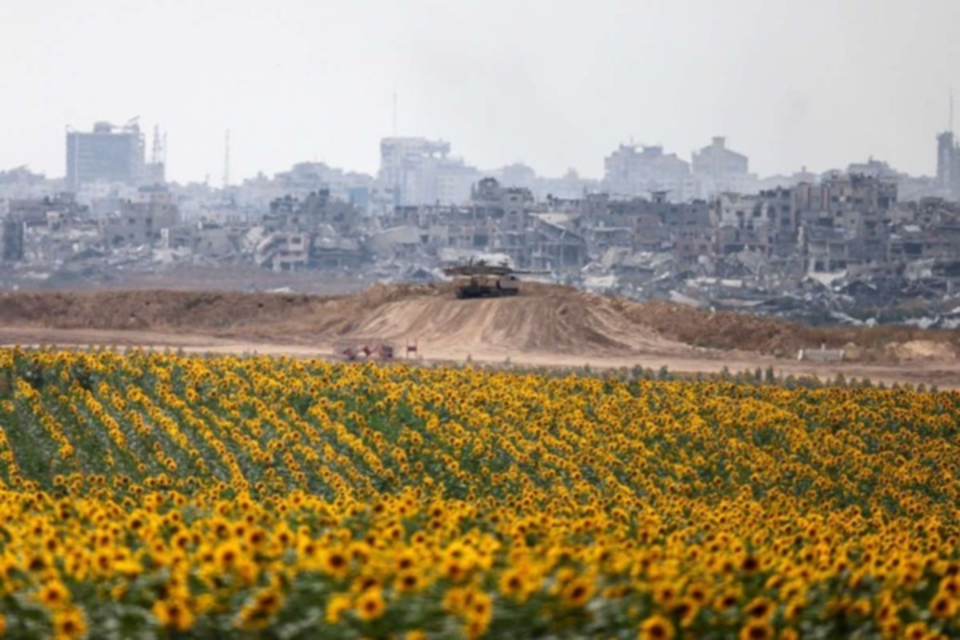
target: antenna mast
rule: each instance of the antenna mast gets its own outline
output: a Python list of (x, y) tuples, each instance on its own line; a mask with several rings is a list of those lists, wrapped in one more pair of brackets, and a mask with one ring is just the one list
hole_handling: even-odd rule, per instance
[(393, 137), (397, 137), (397, 94), (394, 90), (393, 97), (392, 122)]
[(228, 188), (230, 184), (230, 129), (227, 129), (225, 136), (225, 154), (224, 161), (223, 184), (224, 189)]
[(151, 155), (151, 164), (157, 164), (160, 162), (160, 149), (161, 141), (159, 131), (159, 126), (155, 124), (153, 134), (153, 139)]

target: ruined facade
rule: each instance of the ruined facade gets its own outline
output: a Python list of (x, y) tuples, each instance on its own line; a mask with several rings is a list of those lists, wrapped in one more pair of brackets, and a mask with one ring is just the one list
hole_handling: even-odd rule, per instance
[(118, 212), (107, 217), (102, 223), (102, 234), (105, 245), (116, 247), (124, 245), (128, 246), (151, 245), (161, 240), (164, 236), (164, 230), (174, 229), (181, 224), (180, 213), (171, 193), (162, 189), (146, 189), (141, 192), (136, 200), (129, 200), (122, 202)]
[(960, 144), (958, 144), (952, 131), (948, 131), (938, 134), (937, 139), (937, 169), (936, 184), (942, 195), (950, 199), (957, 199), (960, 195)]
[(0, 220), (0, 262), (18, 262), (24, 260), (24, 226), (22, 222), (15, 218), (6, 217)]
[(300, 198), (287, 195), (271, 202), (269, 212), (263, 217), (261, 224), (264, 235), (257, 245), (254, 260), (259, 266), (279, 271), (296, 271), (310, 268), (323, 269), (346, 269), (359, 267), (368, 258), (357, 240), (362, 221), (358, 210), (354, 205), (332, 197), (327, 189), (323, 189)]
[(779, 188), (754, 195), (722, 194), (713, 204), (712, 218), (716, 229), (716, 253), (721, 256), (747, 251), (756, 252), (769, 259), (788, 259), (796, 255), (803, 256), (807, 271), (833, 272), (857, 265), (886, 260), (889, 237), (887, 224), (897, 201), (896, 183), (863, 175), (836, 174), (816, 184), (802, 183), (791, 189)]

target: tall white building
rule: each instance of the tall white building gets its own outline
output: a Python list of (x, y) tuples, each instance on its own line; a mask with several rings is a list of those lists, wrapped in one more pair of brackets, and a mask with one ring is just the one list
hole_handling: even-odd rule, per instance
[(666, 154), (661, 146), (643, 146), (639, 151), (636, 145), (620, 145), (618, 149), (605, 158), (604, 188), (616, 196), (647, 197), (652, 192), (666, 192), (669, 200), (677, 202), (686, 200), (690, 187), (690, 165), (675, 154)]
[(692, 155), (692, 168), (697, 188), (697, 198), (712, 198), (722, 193), (755, 193), (757, 189), (757, 175), (749, 173), (749, 162), (747, 157), (728, 148), (724, 137), (715, 136), (710, 144)]
[(134, 120), (119, 128), (107, 122), (96, 122), (92, 132), (68, 131), (66, 139), (66, 163), (67, 167), (66, 186), (68, 190), (76, 192), (84, 185), (94, 182), (121, 183), (136, 186), (141, 179), (145, 161), (144, 154), (144, 140), (139, 127)]
[(466, 165), (462, 159), (449, 157), (450, 143), (442, 141), (433, 141), (417, 137), (392, 137), (381, 140), (381, 158), (378, 179), (381, 189), (391, 192), (394, 206), (414, 206), (424, 204), (462, 204), (469, 199), (471, 187), (480, 177), (480, 173), (476, 168)]

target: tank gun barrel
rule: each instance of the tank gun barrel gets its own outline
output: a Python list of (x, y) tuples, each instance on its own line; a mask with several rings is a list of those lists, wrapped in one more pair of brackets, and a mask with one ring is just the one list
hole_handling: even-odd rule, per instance
[(477, 264), (468, 264), (444, 268), (444, 273), (448, 275), (508, 275), (515, 272), (511, 268), (501, 266)]
[(524, 270), (520, 270), (505, 266), (476, 264), (467, 264), (447, 267), (442, 270), (444, 274), (450, 276), (496, 275), (496, 276), (519, 275), (548, 275), (550, 271)]

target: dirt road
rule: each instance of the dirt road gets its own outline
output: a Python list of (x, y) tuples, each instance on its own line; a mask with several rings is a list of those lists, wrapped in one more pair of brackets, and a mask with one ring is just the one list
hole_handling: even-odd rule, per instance
[[(445, 341), (436, 343), (420, 340), (418, 344), (418, 361), (425, 363), (466, 363), (542, 367), (580, 367), (587, 365), (594, 369), (630, 368), (638, 365), (654, 369), (666, 368), (674, 372), (717, 373), (726, 368), (732, 373), (771, 368), (779, 375), (815, 376), (828, 381), (841, 373), (847, 380), (868, 378), (873, 382), (937, 385), (940, 389), (960, 389), (960, 363), (945, 361), (924, 362), (920, 361), (891, 365), (852, 363), (819, 364), (736, 351), (721, 351), (680, 346), (665, 341), (634, 348), (629, 355), (557, 353), (534, 349), (519, 351), (505, 347), (473, 343), (457, 346)], [(123, 349), (178, 350), (192, 354), (265, 355), (328, 359), (337, 358), (338, 345), (330, 341), (304, 344), (301, 338), (285, 342), (274, 340), (245, 340), (213, 337), (199, 334), (152, 331), (112, 331), (81, 329), (58, 329), (19, 327), (0, 327), (0, 347), (54, 345), (66, 348), (87, 348), (111, 346)], [(402, 347), (397, 354), (398, 361), (405, 359)]]
[[(857, 378), (886, 383), (905, 382), (960, 389), (960, 331), (928, 331), (907, 327), (848, 328), (797, 325), (774, 319), (727, 313), (714, 313), (661, 303), (638, 303), (557, 286), (530, 284), (515, 298), (457, 301), (449, 285), (376, 285), (354, 295), (250, 294), (227, 291), (135, 291), (0, 293), (0, 344), (53, 344), (78, 347), (105, 346), (181, 349), (188, 353), (261, 354), (332, 358), (349, 346), (391, 343), (399, 359), (405, 357), (407, 344), (416, 344), (423, 362), (510, 364), (521, 366), (616, 368), (637, 366), (683, 372), (753, 371), (770, 367), (779, 375)], [(794, 358), (799, 349), (824, 345), (845, 350), (851, 361), (833, 364), (801, 363)]]

